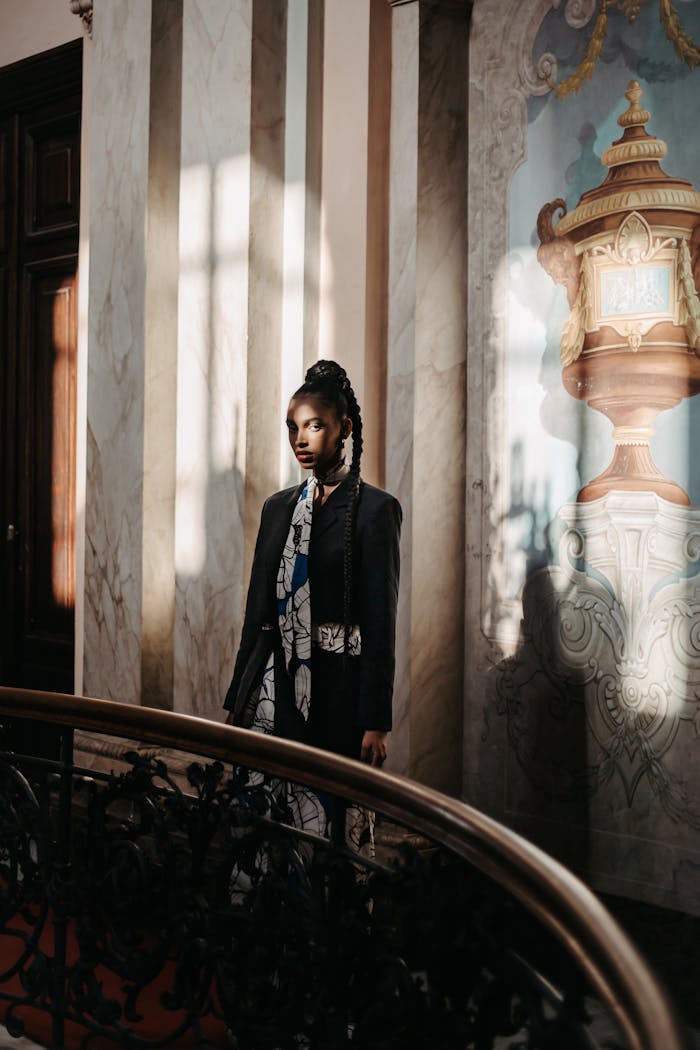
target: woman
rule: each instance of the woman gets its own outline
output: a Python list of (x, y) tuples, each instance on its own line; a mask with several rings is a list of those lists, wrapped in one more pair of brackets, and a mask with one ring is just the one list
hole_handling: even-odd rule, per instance
[[(291, 398), (286, 419), (290, 444), (300, 465), (312, 473), (304, 483), (274, 494), (264, 504), (252, 570), (243, 629), (232, 681), (225, 702), (230, 723), (299, 740), (379, 766), (386, 758), (394, 674), (394, 641), (399, 572), (400, 505), (391, 495), (361, 481), (362, 421), (357, 400), (344, 370), (333, 361), (319, 361), (307, 371), (304, 383)], [(352, 436), (353, 460), (348, 467), (344, 457), (344, 442)]]

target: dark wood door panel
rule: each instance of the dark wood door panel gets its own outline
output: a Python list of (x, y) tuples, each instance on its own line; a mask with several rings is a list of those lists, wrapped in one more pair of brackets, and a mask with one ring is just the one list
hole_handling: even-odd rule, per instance
[(23, 681), (38, 686), (37, 675), (49, 671), (53, 681), (72, 678), (73, 621), (75, 600), (74, 581), (76, 374), (76, 326), (77, 256), (72, 256), (26, 267), (22, 295), (22, 340), (25, 354), (21, 370), (21, 428), (25, 436), (21, 470), (23, 497), (21, 529), (23, 593), (20, 649)]
[(73, 547), (76, 494), (76, 334), (77, 256), (71, 256), (28, 268), (25, 274), (23, 312), (26, 326), (24, 371), (26, 376), (23, 421), (25, 442), (23, 472), (24, 480), (25, 614), (27, 632), (45, 635), (70, 633), (72, 625), (72, 610), (75, 605), (75, 551)]
[(0, 253), (5, 254), (9, 249), (9, 211), (10, 197), (9, 174), (9, 161), (10, 144), (8, 130), (0, 125)]
[[(15, 581), (12, 542), (8, 537), (11, 523), (8, 519), (8, 487), (11, 482), (9, 466), (6, 455), (0, 454), (0, 682), (8, 681), (11, 654), (14, 650), (13, 617)], [(8, 449), (8, 439), (12, 432), (8, 430), (8, 342), (8, 274), (6, 265), (0, 265), (0, 440), (4, 449)]]
[(0, 70), (0, 681), (4, 684), (73, 691), (75, 570), (74, 557), (77, 310), (76, 306), (79, 221), (80, 122), (83, 42), (77, 42)]
[(0, 120), (0, 355), (0, 675), (3, 682), (11, 681), (15, 664), (16, 640), (16, 613), (17, 585), (13, 531), (16, 513), (16, 355), (17, 333), (16, 321), (17, 259), (16, 240), (17, 218), (17, 150), (18, 120), (16, 116)]
[(68, 115), (45, 115), (29, 118), (24, 122), (24, 211), (25, 233), (28, 239), (45, 234), (69, 233), (77, 230), (79, 219), (79, 166), (80, 144), (80, 109)]

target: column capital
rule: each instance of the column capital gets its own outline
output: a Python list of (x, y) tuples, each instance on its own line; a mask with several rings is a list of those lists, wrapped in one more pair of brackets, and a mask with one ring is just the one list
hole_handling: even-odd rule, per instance
[(71, 12), (79, 16), (87, 33), (91, 38), (92, 32), (93, 0), (70, 0), (70, 8)]

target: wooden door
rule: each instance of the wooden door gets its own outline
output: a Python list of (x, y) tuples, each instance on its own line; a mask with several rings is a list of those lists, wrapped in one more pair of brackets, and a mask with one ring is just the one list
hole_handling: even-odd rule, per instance
[(2, 511), (2, 628), (0, 639), (0, 682), (70, 692), (73, 688), (75, 581), (75, 465), (77, 300), (82, 42), (77, 42), (0, 71), (0, 393), (3, 416), (0, 455), (0, 507)]

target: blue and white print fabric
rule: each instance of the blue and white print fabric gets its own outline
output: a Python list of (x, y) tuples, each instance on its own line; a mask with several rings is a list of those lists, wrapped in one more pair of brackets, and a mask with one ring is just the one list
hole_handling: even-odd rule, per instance
[[(308, 720), (311, 688), (311, 616), (308, 562), (316, 478), (310, 477), (303, 489), (294, 510), (278, 573), (277, 592), (279, 623), (286, 666), (292, 678), (295, 702), (304, 718)], [(328, 835), (329, 815), (326, 800), (310, 789), (288, 781), (275, 778), (268, 779), (262, 773), (252, 772), (248, 775), (252, 784), (267, 783), (276, 801), (287, 809), (292, 825), (324, 836)], [(273, 735), (275, 722), (275, 680), (274, 657), (272, 653), (263, 674), (255, 715), (250, 728), (256, 732)]]
[(311, 688), (311, 609), (309, 579), (309, 552), (316, 478), (311, 476), (306, 483), (294, 510), (290, 528), (283, 552), (277, 580), (277, 592), (279, 623), (286, 666), (292, 680), (296, 706), (304, 718), (308, 720)]
[[(341, 623), (327, 622), (312, 625), (312, 644), (327, 652), (338, 654), (345, 654), (345, 625)], [(361, 656), (361, 634), (359, 626), (354, 625), (349, 628), (347, 654), (352, 657)]]
[[(319, 624), (312, 630), (309, 576), (309, 554), (316, 480), (312, 475), (304, 486), (294, 510), (278, 573), (277, 592), (279, 623), (286, 666), (292, 680), (295, 703), (304, 719), (308, 721), (311, 693), (311, 663), (312, 643), (330, 652), (342, 653), (344, 649), (344, 624)], [(330, 833), (331, 799), (323, 794), (289, 781), (267, 777), (257, 772), (250, 772), (251, 784), (266, 783), (276, 800), (287, 808), (293, 826), (327, 837)], [(348, 847), (370, 857), (374, 857), (374, 813), (352, 803), (345, 810), (345, 836)], [(275, 680), (274, 657), (271, 653), (263, 675), (254, 717), (250, 729), (255, 732), (273, 735), (275, 723)], [(361, 651), (360, 627), (352, 626), (349, 637), (349, 656), (359, 656)]]

